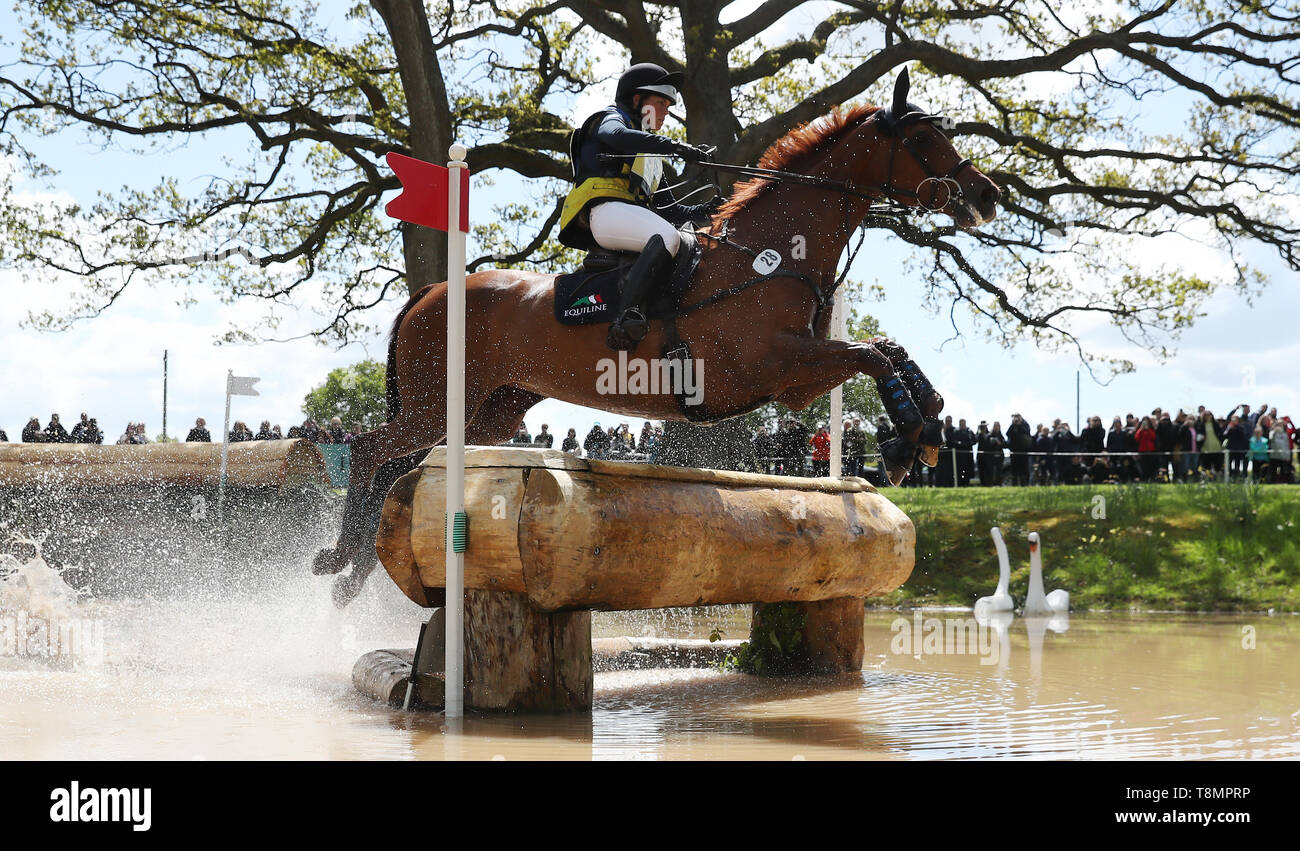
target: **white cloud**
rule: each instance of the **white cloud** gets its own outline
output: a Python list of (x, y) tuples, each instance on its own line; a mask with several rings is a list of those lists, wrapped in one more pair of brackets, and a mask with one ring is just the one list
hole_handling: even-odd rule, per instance
[[(135, 286), (103, 315), (56, 334), (18, 328), (19, 312), (7, 313), (0, 323), (0, 385), (5, 389), (0, 404), (0, 424), (14, 440), (29, 416), (37, 415), (44, 424), (51, 412), (59, 412), (64, 422), (74, 422), (82, 410), (97, 418), (108, 439), (116, 440), (128, 421), (145, 421), (151, 437), (162, 431), (163, 351), (168, 351), (168, 432), (183, 434), (197, 416), (205, 417), (216, 432), (222, 421), (225, 371), (260, 376), (259, 398), (236, 398), (231, 418), (257, 422), (266, 417), (286, 428), (301, 421), (302, 397), (332, 369), (365, 358), (366, 348), (357, 344), (337, 353), (307, 340), (257, 346), (216, 346), (211, 340), (231, 323), (250, 322), (257, 305), (223, 305), (211, 294), (200, 294), (197, 306), (187, 309), (175, 305), (173, 296), (157, 287)], [(40, 306), (52, 294), (25, 287), (11, 271), (0, 276), (0, 300), (9, 305)], [(368, 340), (370, 354), (383, 358), (382, 339)]]

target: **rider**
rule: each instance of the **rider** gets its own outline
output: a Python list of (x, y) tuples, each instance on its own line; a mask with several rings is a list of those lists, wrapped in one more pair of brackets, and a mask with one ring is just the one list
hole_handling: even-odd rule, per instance
[[(589, 250), (599, 246), (610, 250), (641, 253), (630, 269), (620, 295), (619, 311), (609, 330), (607, 345), (615, 350), (631, 350), (649, 331), (644, 305), (650, 286), (663, 268), (677, 253), (681, 242), (675, 225), (706, 218), (720, 203), (720, 199), (700, 205), (680, 205), (667, 189), (659, 189), (663, 161), (657, 155), (602, 159), (602, 154), (676, 155), (689, 162), (700, 162), (707, 158), (707, 151), (654, 134), (663, 126), (669, 107), (678, 103), (683, 73), (670, 73), (657, 64), (643, 63), (631, 66), (619, 79), (614, 104), (588, 117), (573, 134), (570, 143), (574, 184), (562, 208), (559, 241), (570, 247)], [(651, 208), (656, 199), (663, 205)]]

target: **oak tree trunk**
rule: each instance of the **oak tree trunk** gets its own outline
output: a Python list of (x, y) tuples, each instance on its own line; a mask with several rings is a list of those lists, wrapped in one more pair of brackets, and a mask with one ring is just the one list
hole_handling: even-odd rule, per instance
[[(442, 165), (447, 162), (452, 130), (447, 92), (433, 42), (432, 34), (422, 0), (371, 0), (371, 4), (382, 18), (391, 38), (407, 103), (410, 134), (407, 144), (416, 158)], [(428, 284), (447, 280), (446, 238), (442, 233), (423, 227), (403, 224), (401, 228), (408, 290), (413, 293)]]

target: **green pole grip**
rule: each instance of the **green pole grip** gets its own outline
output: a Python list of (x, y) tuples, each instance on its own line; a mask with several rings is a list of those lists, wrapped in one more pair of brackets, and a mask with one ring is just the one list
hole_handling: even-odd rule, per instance
[[(454, 553), (463, 553), (467, 551), (468, 543), (468, 518), (466, 512), (455, 512), (452, 529), (452, 545)], [(444, 541), (446, 526), (446, 515), (444, 515)]]

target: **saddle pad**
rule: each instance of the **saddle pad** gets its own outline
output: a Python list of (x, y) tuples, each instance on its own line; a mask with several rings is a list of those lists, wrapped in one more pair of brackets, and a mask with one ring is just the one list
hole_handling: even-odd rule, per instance
[[(565, 325), (581, 325), (612, 321), (617, 313), (622, 276), (636, 256), (631, 254), (624, 265), (593, 272), (580, 270), (557, 278), (554, 287), (554, 311), (557, 321)], [(686, 289), (699, 261), (701, 252), (693, 232), (682, 232), (682, 247), (666, 280), (652, 286), (647, 306), (647, 317), (652, 320), (663, 320), (676, 316), (678, 295)]]
[(580, 271), (561, 276), (556, 279), (554, 290), (554, 310), (557, 321), (566, 325), (582, 325), (603, 322), (612, 322), (618, 305), (620, 268), (614, 268), (593, 272)]

